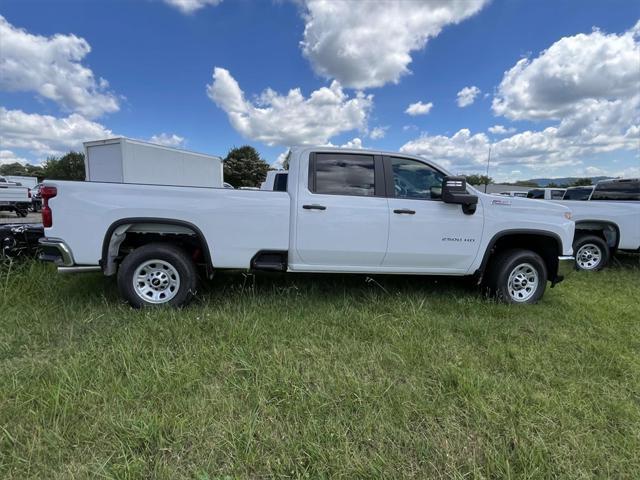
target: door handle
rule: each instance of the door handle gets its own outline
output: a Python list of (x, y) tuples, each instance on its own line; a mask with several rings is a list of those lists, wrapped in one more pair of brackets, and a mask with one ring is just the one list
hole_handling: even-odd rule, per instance
[(308, 205), (310, 204), (306, 204), (302, 206), (303, 209), (310, 210), (326, 210), (326, 206), (315, 204)]
[(396, 209), (392, 211), (396, 214), (407, 214), (412, 215), (416, 213), (414, 210), (406, 209)]

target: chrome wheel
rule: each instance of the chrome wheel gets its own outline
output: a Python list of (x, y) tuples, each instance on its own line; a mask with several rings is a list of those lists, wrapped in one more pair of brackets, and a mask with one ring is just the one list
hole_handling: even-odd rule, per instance
[(529, 263), (524, 263), (516, 266), (511, 272), (508, 279), (508, 291), (511, 298), (516, 302), (525, 302), (535, 295), (539, 282), (539, 275), (537, 270)]
[(162, 260), (154, 259), (142, 263), (135, 271), (133, 278), (133, 284), (134, 290), (138, 296), (146, 302), (156, 304), (160, 304), (168, 302), (177, 295), (180, 285), (180, 277), (178, 271), (169, 263)]
[(590, 243), (586, 243), (579, 248), (576, 254), (576, 262), (579, 268), (583, 270), (589, 270), (596, 269), (600, 265), (603, 256), (600, 247), (594, 244)]

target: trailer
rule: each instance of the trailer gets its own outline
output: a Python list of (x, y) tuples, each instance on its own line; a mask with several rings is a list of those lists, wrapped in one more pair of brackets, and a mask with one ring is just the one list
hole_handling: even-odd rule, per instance
[(122, 137), (84, 142), (86, 180), (93, 182), (104, 182), (138, 184), (223, 188), (223, 169), (221, 157), (202, 154)]

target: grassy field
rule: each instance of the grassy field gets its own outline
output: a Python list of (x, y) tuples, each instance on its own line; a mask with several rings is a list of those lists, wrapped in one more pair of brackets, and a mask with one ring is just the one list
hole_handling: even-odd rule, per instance
[(637, 257), (628, 257), (612, 269), (596, 274), (578, 273), (547, 293), (540, 305), (521, 307), (494, 304), (461, 282), (440, 279), (345, 276), (300, 276), (221, 274), (203, 289), (196, 304), (183, 311), (159, 310), (133, 311), (119, 301), (113, 281), (97, 275), (57, 276), (52, 267), (32, 262), (0, 266), (0, 478), (284, 478), (638, 478), (640, 469), (640, 273)]

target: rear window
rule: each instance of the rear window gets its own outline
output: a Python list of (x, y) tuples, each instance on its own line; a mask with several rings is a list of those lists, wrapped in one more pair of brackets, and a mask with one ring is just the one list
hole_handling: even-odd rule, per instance
[(640, 200), (640, 181), (636, 180), (631, 181), (605, 182), (597, 184), (592, 195), (591, 200), (610, 200), (623, 201)]
[(527, 198), (540, 199), (544, 199), (544, 190), (540, 189), (533, 189), (528, 192), (527, 197)]
[(274, 181), (274, 191), (280, 191), (284, 192), (287, 191), (287, 186), (288, 174), (286, 173), (278, 173), (280, 174), (276, 174)]
[(588, 200), (593, 188), (577, 188), (573, 189), (569, 189), (565, 192), (563, 200), (574, 200), (583, 201)]
[(367, 155), (335, 154), (322, 154), (318, 153), (312, 163), (311, 191), (318, 194), (329, 194), (359, 196), (375, 196), (375, 170), (374, 157)]

